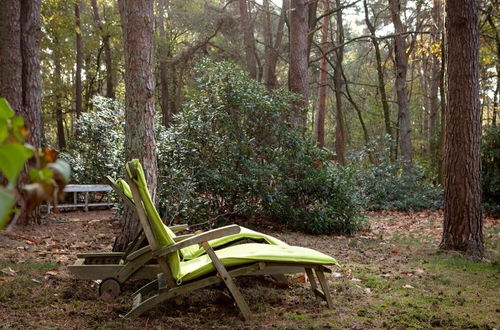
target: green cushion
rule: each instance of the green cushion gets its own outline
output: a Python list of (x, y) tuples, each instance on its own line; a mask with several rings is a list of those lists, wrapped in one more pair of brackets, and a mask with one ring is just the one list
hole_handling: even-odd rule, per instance
[[(269, 262), (304, 263), (308, 264), (331, 265), (338, 265), (337, 261), (333, 258), (325, 254), (308, 248), (285, 245), (273, 245), (254, 243), (235, 245), (214, 251), (223, 264), (228, 267), (264, 261)], [(209, 256), (206, 254), (191, 260), (180, 263), (180, 272), (176, 278), (179, 282), (192, 280), (215, 271), (214, 267)]]
[[(139, 193), (141, 199), (152, 231), (159, 249), (171, 245), (175, 243), (174, 238), (175, 234), (166, 226), (163, 223), (151, 199), (143, 169), (138, 159), (133, 160), (128, 162), (126, 166), (127, 173), (137, 186)], [(167, 261), (173, 276), (177, 279), (180, 275), (180, 270), (179, 266), (180, 260), (178, 251), (167, 256)], [(137, 176), (131, 174), (135, 172)], [(131, 169), (135, 169), (135, 171), (131, 171)]]
[(125, 195), (133, 201), (133, 196), (130, 188), (127, 182), (124, 180), (120, 178), (116, 180), (118, 186)]
[[(254, 241), (274, 245), (287, 246), (286, 243), (274, 237), (240, 226), (241, 230), (240, 233), (223, 237), (209, 241), (209, 245), (215, 248), (237, 242), (246, 239), (250, 239)], [(181, 253), (184, 260), (193, 259), (201, 255), (205, 254), (205, 250), (197, 245), (194, 245), (181, 249)]]

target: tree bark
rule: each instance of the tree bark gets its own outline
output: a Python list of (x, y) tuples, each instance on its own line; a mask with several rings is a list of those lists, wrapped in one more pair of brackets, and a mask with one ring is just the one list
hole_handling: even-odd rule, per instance
[[(276, 35), (274, 42), (274, 44), (271, 48), (265, 63), (266, 63), (266, 67), (264, 73), (264, 82), (267, 88), (270, 90), (276, 89), (277, 87), (276, 66), (279, 58), (281, 47), (283, 35), (285, 19), (287, 7), (287, 1), (289, 0), (284, 0), (282, 6), (280, 17), (278, 23)], [(272, 42), (272, 37), (270, 41)], [(265, 1), (268, 2), (268, 0)], [(269, 23), (270, 26), (270, 20)]]
[(168, 71), (168, 63), (167, 65), (168, 52), (166, 44), (166, 34), (164, 22), (165, 16), (165, 0), (158, 0), (158, 27), (159, 35), (160, 39), (158, 47), (159, 59), (160, 81), (161, 99), (160, 103), (162, 112), (162, 124), (167, 128), (171, 120), (171, 115), (169, 109), (169, 100), (170, 96), (169, 94)]
[(306, 122), (305, 110), (308, 106), (309, 83), (308, 66), (308, 30), (309, 32), (308, 18), (309, 12), (306, 0), (290, 0), (290, 16), (289, 20), (290, 24), (290, 31), (289, 35), (290, 41), (289, 86), (290, 91), (299, 94), (300, 98), (293, 103), (293, 112), (291, 122), (298, 126), (305, 126)]
[(247, 3), (247, 0), (239, 0), (239, 7), (240, 15), (241, 29), (243, 34), (243, 38), (245, 54), (245, 58), (247, 69), (252, 79), (257, 79), (257, 62), (256, 55), (255, 40), (253, 32), (253, 27), (249, 15)]
[[(138, 1), (134, 0), (118, 0), (125, 50), (125, 137), (125, 157), (127, 161), (136, 158), (140, 160), (145, 172), (149, 190), (154, 201), (156, 193), (157, 173), (156, 148), (154, 129), (154, 115), (155, 111), (153, 65), (153, 0)], [(124, 229), (115, 242), (114, 250), (123, 250), (129, 242), (135, 238), (141, 226), (136, 216), (132, 216), (132, 210), (126, 210), (123, 221)]]
[[(342, 89), (343, 85), (342, 76), (342, 65), (344, 54), (344, 34), (343, 27), (342, 10), (337, 10), (336, 15), (337, 22), (336, 41), (337, 46), (335, 51), (336, 59), (334, 70), (334, 82), (336, 105), (336, 118), (335, 141), (336, 160), (341, 165), (345, 165), (345, 149), (346, 141), (345, 126), (342, 102)], [(336, 0), (336, 7), (340, 9), (341, 5), (340, 0)]]
[(64, 121), (62, 105), (62, 93), (63, 83), (62, 78), (61, 57), (59, 51), (60, 46), (58, 37), (54, 37), (54, 48), (53, 52), (54, 72), (54, 79), (56, 87), (55, 96), (55, 105), (57, 128), (57, 136), (58, 146), (60, 150), (66, 149), (66, 142), (64, 126)]
[[(385, 82), (382, 59), (380, 49), (379, 43), (376, 36), (376, 30), (374, 26), (371, 22), (369, 18), (368, 8), (366, 0), (363, 0), (364, 10), (365, 16), (365, 20), (368, 30), (370, 31), (371, 41), (374, 47), (376, 63), (377, 74), (378, 82), (378, 89), (379, 89), (382, 107), (386, 134), (394, 140), (394, 136), (390, 116), (390, 111), (389, 104), (385, 87)], [(394, 156), (391, 149), (391, 155), (390, 159), (393, 160)]]
[(477, 260), (483, 256), (484, 251), (482, 227), (481, 198), (481, 158), (480, 149), (481, 127), (481, 116), (479, 96), (479, 39), (478, 2), (474, 0), (457, 1), (453, 0), (446, 0), (447, 85), (446, 126), (444, 209), (444, 224), (442, 240), (440, 247), (446, 249), (465, 251), (468, 255)]
[(91, 3), (93, 11), (93, 17), (98, 29), (102, 39), (103, 45), (105, 65), (106, 65), (106, 97), (115, 99), (114, 84), (113, 70), (112, 63), (112, 59), (110, 43), (110, 37), (109, 32), (105, 31), (103, 24), (100, 18), (99, 10), (97, 4), (97, 0), (91, 0)]
[(82, 40), (81, 22), (80, 15), (80, 1), (77, 1), (74, 6), (75, 11), (76, 29), (76, 62), (75, 85), (75, 109), (76, 117), (79, 118), (82, 112), (82, 78), (81, 76), (83, 59)]
[(408, 54), (405, 52), (407, 47), (403, 33), (405, 32), (400, 16), (401, 16), (401, 4), (400, 0), (389, 0), (389, 5), (393, 24), (395, 29), (394, 44), (394, 50), (396, 70), (396, 77), (395, 86), (397, 94), (399, 130), (399, 136), (401, 157), (404, 163), (404, 167), (405, 171), (409, 171), (412, 164), (412, 149), (410, 133), (410, 117), (406, 81), (408, 62)]
[[(318, 81), (319, 85), (318, 98), (318, 108), (316, 118), (316, 138), (318, 145), (318, 147), (323, 148), (325, 144), (325, 119), (326, 105), (327, 83), (327, 72), (328, 68), (327, 53), (329, 44), (328, 39), (330, 20), (330, 16), (325, 16), (322, 22), (321, 33), (321, 48), (322, 56), (320, 61), (319, 76)], [(329, 0), (324, 0), (323, 3), (325, 13), (329, 11)]]
[(23, 114), (23, 101), (22, 78), (22, 58), (20, 46), (21, 42), (21, 27), (20, 23), (21, 11), (21, 2), (17, 0), (3, 0), (0, 4), (0, 93), (0, 97), (6, 98), (14, 110), (18, 114)]

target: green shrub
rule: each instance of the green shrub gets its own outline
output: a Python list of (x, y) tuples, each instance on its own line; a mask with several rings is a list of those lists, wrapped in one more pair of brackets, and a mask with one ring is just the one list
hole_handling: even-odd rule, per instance
[[(406, 174), (402, 169), (404, 165), (400, 162), (390, 162), (387, 156), (387, 151), (379, 154), (376, 164), (369, 164), (357, 169), (356, 177), (359, 187), (362, 191), (364, 196), (364, 207), (369, 210), (391, 210), (408, 211), (412, 210), (417, 211), (426, 209), (433, 210), (442, 205), (442, 196), (443, 192), (441, 187), (433, 185), (424, 173), (424, 169), (417, 164), (414, 164), (410, 172)], [(356, 157), (365, 157), (367, 153), (359, 153)], [(353, 162), (360, 164), (364, 162), (357, 159)], [(391, 145), (389, 142), (385, 145)]]
[(204, 61), (196, 69), (197, 78), (195, 90), (191, 92), (181, 114), (176, 119), (176, 124), (159, 136), (159, 192), (161, 209), (165, 211), (171, 219), (178, 218), (193, 223), (216, 222), (220, 224), (235, 218), (248, 218), (254, 216), (267, 216), (298, 229), (315, 233), (354, 232), (360, 223), (357, 199), (351, 170), (337, 169), (328, 161), (332, 155), (313, 146), (308, 135), (292, 126), (288, 120), (291, 116), (290, 104), (295, 96), (284, 90), (269, 92), (262, 84), (250, 79), (247, 74), (229, 62), (215, 63)]
[(482, 192), (483, 204), (486, 212), (496, 217), (500, 217), (500, 126), (489, 126), (484, 129), (484, 133), (482, 139)]
[(99, 96), (93, 98), (94, 111), (82, 113), (79, 119), (75, 120), (75, 127), (76, 133), (68, 142), (68, 146), (61, 154), (61, 158), (65, 159), (71, 166), (73, 170), (72, 182), (79, 184), (90, 184), (107, 183), (105, 176), (109, 175), (116, 178), (123, 175), (124, 163), (124, 113), (121, 106), (118, 102)]

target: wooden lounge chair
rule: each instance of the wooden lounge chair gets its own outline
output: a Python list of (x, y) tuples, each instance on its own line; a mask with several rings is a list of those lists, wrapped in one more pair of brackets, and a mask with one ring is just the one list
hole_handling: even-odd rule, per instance
[[(208, 242), (214, 239), (239, 233), (240, 227), (236, 225), (228, 226), (206, 232), (186, 239), (180, 242), (175, 242), (163, 225), (151, 199), (147, 187), (143, 170), (138, 160), (134, 160), (127, 163), (127, 180), (130, 186), (135, 201), (143, 201), (135, 204), (140, 221), (151, 247), (153, 256), (156, 258), (161, 271), (156, 280), (149, 283), (133, 294), (133, 308), (124, 317), (136, 317), (160, 303), (208, 286), (220, 282), (224, 282), (234, 299), (245, 320), (251, 319), (251, 313), (247, 304), (233, 280), (237, 276), (306, 272), (313, 291), (317, 296), (327, 301), (328, 306), (332, 309), (333, 305), (324, 273), (331, 271), (324, 265), (338, 265), (335, 259), (312, 249), (293, 246), (269, 245), (254, 243), (243, 244), (231, 246), (215, 251)], [(200, 244), (207, 253), (188, 261), (181, 261), (179, 251), (184, 247)], [(319, 282), (320, 290), (316, 281), (315, 275)]]
[[(130, 279), (154, 279), (161, 270), (152, 253), (142, 229), (135, 240), (131, 242), (124, 252), (84, 253), (77, 255), (77, 262), (68, 268), (76, 278), (86, 280), (101, 280), (99, 287), (99, 296), (104, 299), (113, 299), (120, 295), (123, 283)], [(287, 245), (287, 244), (271, 236), (241, 227), (241, 232), (223, 237), (208, 242), (212, 247), (217, 248), (233, 244), (251, 241), (277, 245)], [(121, 180), (116, 181), (108, 176), (108, 180), (110, 185), (126, 204), (135, 209), (135, 204), (128, 185), (125, 181)], [(204, 254), (205, 250), (195, 245), (182, 248), (181, 253), (183, 260), (189, 260)], [(163, 226), (176, 243), (177, 242), (195, 235), (189, 234), (177, 236), (177, 232), (188, 229), (188, 225), (179, 225), (170, 227)], [(284, 276), (276, 275), (276, 280), (285, 281)]]

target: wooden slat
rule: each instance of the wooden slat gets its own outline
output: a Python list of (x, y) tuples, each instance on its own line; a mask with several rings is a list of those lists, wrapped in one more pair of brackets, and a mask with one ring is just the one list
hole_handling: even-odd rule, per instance
[(123, 252), (92, 252), (90, 253), (81, 253), (77, 254), (77, 258), (82, 258), (101, 257), (121, 257), (123, 254)]
[(219, 228), (209, 231), (203, 233), (184, 240), (175, 244), (168, 246), (153, 252), (153, 255), (157, 257), (163, 256), (174, 252), (186, 247), (198, 244), (209, 241), (214, 239), (239, 233), (242, 229), (237, 225), (230, 225), (223, 227)]
[(206, 241), (201, 244), (209, 256), (222, 279), (231, 293), (233, 297), (245, 320), (249, 320), (253, 317), (247, 304), (233, 280), (231, 276), (227, 271), (223, 264), (218, 258), (213, 249)]
[(64, 208), (83, 207), (87, 207), (85, 206), (91, 207), (108, 206), (112, 206), (115, 204), (113, 203), (88, 203), (88, 205), (87, 205), (84, 203), (80, 204), (60, 204), (53, 206), (49, 207), (52, 208)]
[(111, 191), (112, 189), (109, 185), (99, 184), (92, 185), (92, 184), (85, 185), (81, 185), (69, 184), (71, 185), (66, 185), (64, 189), (64, 192), (102, 192)]

